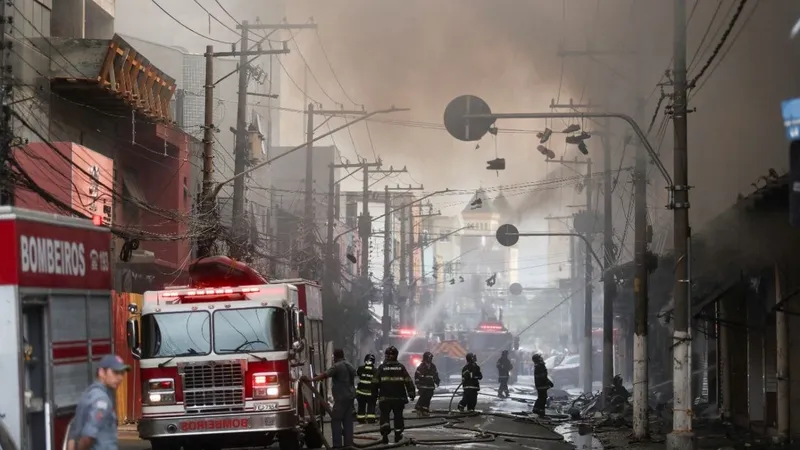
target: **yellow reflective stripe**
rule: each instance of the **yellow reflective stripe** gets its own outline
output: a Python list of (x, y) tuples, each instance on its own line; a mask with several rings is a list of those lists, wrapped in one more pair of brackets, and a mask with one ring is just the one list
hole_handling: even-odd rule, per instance
[(356, 393), (360, 395), (368, 396), (372, 396), (373, 395), (371, 391), (356, 390)]
[(372, 380), (367, 380), (361, 379), (359, 382), (359, 384), (372, 384)]

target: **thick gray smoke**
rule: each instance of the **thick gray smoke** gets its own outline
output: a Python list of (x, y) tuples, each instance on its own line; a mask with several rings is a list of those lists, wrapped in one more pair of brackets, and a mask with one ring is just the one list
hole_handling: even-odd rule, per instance
[[(558, 1), (507, 0), (491, 2), (476, 0), (430, 2), (422, 0), (396, 1), (341, 0), (332, 2), (298, 1), (290, 3), (287, 13), (294, 19), (313, 16), (328, 55), (339, 77), (353, 100), (373, 109), (394, 105), (411, 108), (411, 112), (392, 115), (381, 119), (441, 124), (444, 107), (454, 96), (470, 93), (483, 97), (497, 112), (545, 111), (561, 89), (561, 102), (573, 97), (577, 103), (583, 92), (584, 102), (590, 98), (593, 85), (613, 82), (608, 73), (593, 76), (586, 70), (590, 65), (585, 59), (564, 61), (564, 77), (558, 52), (560, 40), (564, 39), (564, 46), (582, 48), (590, 38), (597, 46), (615, 45), (626, 32), (616, 25), (630, 9), (630, 1), (604, 1), (598, 18), (595, 2), (566, 2), (567, 23), (563, 23), (564, 5)], [(423, 128), (418, 124), (403, 126), (372, 123), (371, 128), (377, 152), (389, 163), (407, 165), (427, 187), (476, 188), (478, 184), (493, 185), (532, 181), (543, 177), (547, 169), (536, 149), (537, 139), (534, 134), (521, 132), (501, 133), (496, 139), (488, 136), (477, 146), (457, 142), (443, 130)], [(350, 106), (330, 73), (313, 31), (304, 31), (296, 37), (315, 74), (331, 97)], [(544, 121), (504, 121), (497, 124), (500, 129), (540, 130), (546, 127)], [(498, 176), (485, 170), (485, 161), (496, 156), (507, 158), (508, 168)], [(359, 154), (372, 156), (362, 126), (354, 131)], [(332, 102), (311, 79), (309, 89), (315, 99), (329, 106)], [(298, 81), (302, 74), (302, 60), (290, 55), (291, 67), (287, 67)], [(562, 138), (553, 138), (559, 156), (564, 152)], [(349, 147), (349, 137), (338, 138), (339, 147)], [(287, 133), (302, 129), (298, 124), (290, 124)], [(566, 153), (570, 159), (578, 154), (574, 147)], [(552, 127), (560, 129), (566, 124), (558, 121)]]

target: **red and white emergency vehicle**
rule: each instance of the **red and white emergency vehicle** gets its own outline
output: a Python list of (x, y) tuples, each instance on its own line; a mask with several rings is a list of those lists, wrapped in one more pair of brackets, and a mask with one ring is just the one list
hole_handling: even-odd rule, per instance
[[(399, 350), (398, 361), (405, 365), (412, 374), (421, 363), (424, 352), (431, 350), (430, 342), (424, 335), (419, 333), (413, 328), (405, 327), (392, 330), (386, 338), (385, 347), (394, 346)], [(383, 358), (383, 355), (378, 356)]]
[(323, 411), (317, 399), (306, 400), (309, 389), (301, 389), (300, 376), (315, 376), (325, 368), (322, 326), (322, 301), (319, 286), (306, 280), (283, 280), (270, 283), (257, 272), (246, 265), (226, 257), (218, 256), (196, 260), (189, 268), (191, 286), (145, 293), (140, 317), (128, 321), (128, 343), (134, 356), (139, 359), (142, 384), (142, 415), (138, 427), (140, 437), (150, 441), (153, 450), (188, 448), (219, 448), (267, 446), (277, 439), (282, 450), (320, 447)]
[(94, 225), (88, 220), (15, 208), (0, 206), (0, 374), (5, 388), (0, 390), (0, 421), (9, 433), (16, 447), (22, 450), (61, 449), (67, 427), (74, 414), (80, 395), (95, 379), (94, 365), (103, 355), (112, 353), (111, 326), (111, 293), (110, 248), (111, 236), (108, 229)]

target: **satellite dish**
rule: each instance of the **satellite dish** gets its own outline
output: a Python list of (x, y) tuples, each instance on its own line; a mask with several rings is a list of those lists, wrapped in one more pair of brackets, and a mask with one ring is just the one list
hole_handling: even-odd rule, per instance
[(520, 283), (512, 283), (509, 287), (509, 292), (513, 295), (517, 296), (522, 294), (523, 289)]
[(510, 247), (516, 244), (519, 240), (519, 232), (517, 228), (513, 225), (509, 224), (504, 224), (499, 227), (496, 233), (496, 238), (499, 243), (504, 246)]
[(480, 140), (488, 132), (496, 120), (493, 118), (469, 119), (464, 117), (467, 115), (478, 114), (491, 114), (491, 110), (487, 103), (478, 97), (471, 95), (462, 95), (452, 100), (447, 106), (444, 113), (444, 125), (447, 131), (456, 139), (467, 142)]

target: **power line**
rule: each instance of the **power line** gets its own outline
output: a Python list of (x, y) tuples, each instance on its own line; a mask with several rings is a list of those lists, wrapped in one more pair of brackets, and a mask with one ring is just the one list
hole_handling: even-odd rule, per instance
[(739, 36), (743, 31), (746, 27), (750, 20), (753, 16), (758, 6), (760, 5), (759, 0), (756, 0), (755, 6), (751, 9), (743, 24), (734, 36), (729, 46), (725, 50), (720, 57), (716, 62), (716, 63), (707, 76), (693, 92), (692, 97), (703, 87), (708, 79), (710, 79), (713, 74), (716, 70), (721, 64), (724, 60), (728, 53), (733, 47)]
[(748, 0), (740, 0), (739, 4), (734, 14), (729, 23), (727, 28), (723, 33), (721, 38), (711, 55), (695, 77), (689, 82), (688, 87), (693, 89), (709, 68), (721, 50), (739, 18), (742, 12), (744, 7)]
[(202, 34), (193, 29), (182, 22), (170, 13), (155, 0), (151, 0), (160, 10), (174, 21), (180, 25), (185, 29), (202, 38), (215, 42), (224, 44), (233, 45), (235, 42), (224, 41), (213, 38)]
[(316, 36), (324, 57), (336, 82), (337, 82), (345, 97), (354, 105), (363, 106), (363, 104), (358, 103), (353, 100), (348, 94), (346, 90), (340, 80), (337, 76), (327, 52), (324, 46), (318, 29), (315, 32)]
[(213, 19), (221, 25), (230, 31), (238, 35), (239, 33), (238, 31), (232, 28), (220, 20), (205, 7), (201, 4), (199, 0), (194, 0), (195, 3)]

